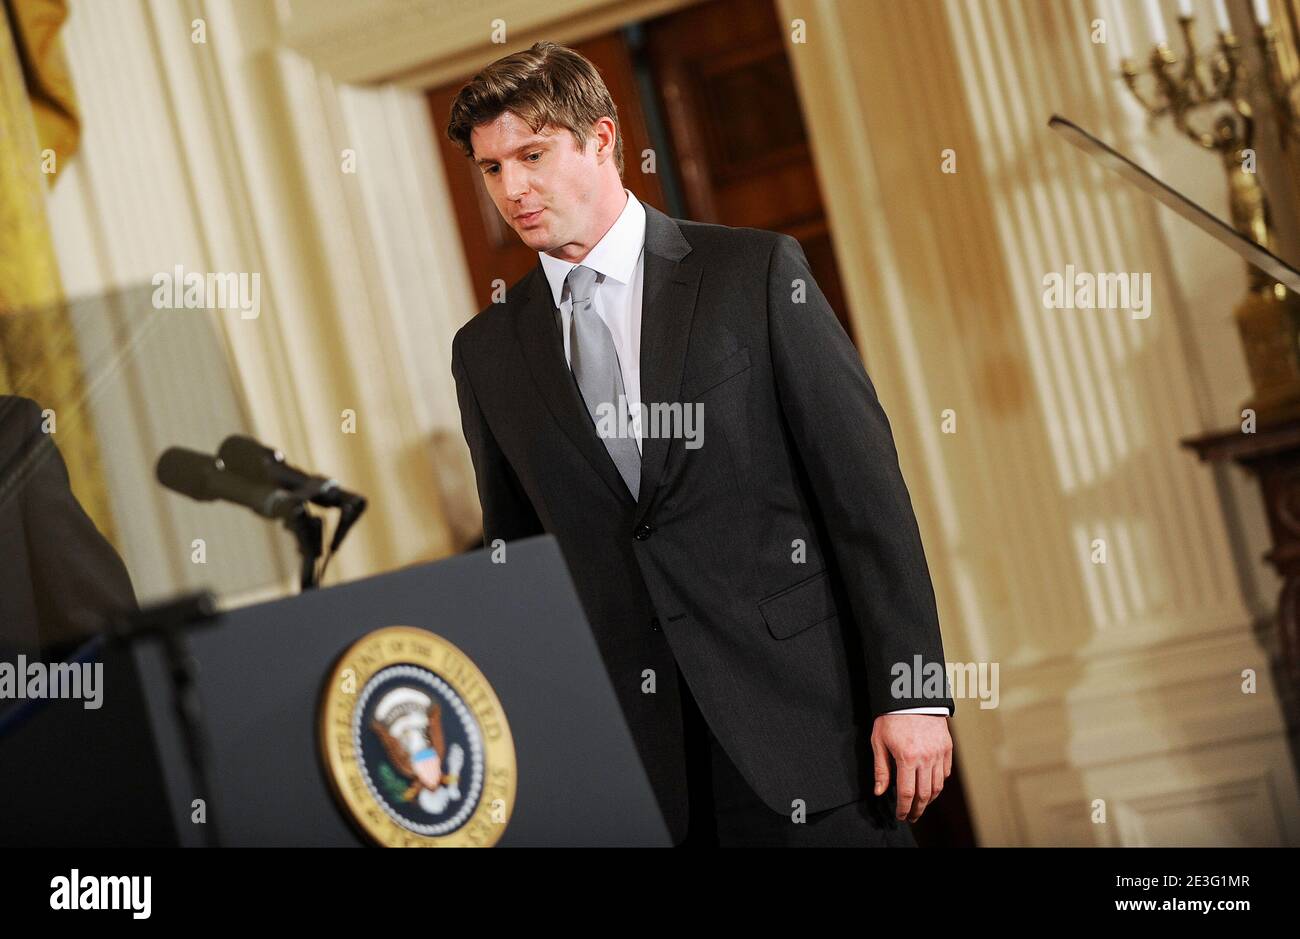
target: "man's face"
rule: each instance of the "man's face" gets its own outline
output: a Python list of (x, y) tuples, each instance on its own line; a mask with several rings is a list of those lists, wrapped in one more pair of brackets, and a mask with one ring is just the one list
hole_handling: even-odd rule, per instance
[(559, 249), (570, 243), (588, 244), (586, 230), (593, 216), (592, 205), (597, 196), (597, 148), (601, 138), (601, 124), (588, 140), (586, 149), (581, 152), (569, 130), (547, 126), (535, 134), (526, 122), (508, 110), (491, 122), (475, 127), (470, 142), (487, 190), (503, 217), (530, 249), (560, 255)]

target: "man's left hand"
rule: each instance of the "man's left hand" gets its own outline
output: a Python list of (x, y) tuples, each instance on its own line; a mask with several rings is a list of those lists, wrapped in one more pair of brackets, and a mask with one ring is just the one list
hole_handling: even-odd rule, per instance
[(952, 763), (952, 742), (948, 729), (948, 719), (942, 715), (924, 714), (882, 714), (875, 719), (871, 739), (874, 758), (875, 794), (880, 796), (889, 786), (891, 754), (897, 769), (897, 819), (915, 822), (943, 789), (944, 780), (950, 775)]

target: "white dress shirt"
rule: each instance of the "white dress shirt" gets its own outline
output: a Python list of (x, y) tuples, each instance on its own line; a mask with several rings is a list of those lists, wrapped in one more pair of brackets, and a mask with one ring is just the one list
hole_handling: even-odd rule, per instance
[[(571, 270), (580, 263), (598, 274), (593, 291), (593, 307), (610, 331), (618, 357), (633, 430), (639, 452), (642, 447), (642, 430), (640, 422), (640, 352), (646, 213), (638, 199), (625, 187), (626, 202), (622, 212), (602, 238), (580, 262), (561, 260), (541, 251), (539, 256), (555, 302), (561, 314), (565, 362), (571, 362), (569, 333), (572, 314), (572, 301), (564, 287)], [(947, 707), (917, 707), (888, 712), (948, 715)]]

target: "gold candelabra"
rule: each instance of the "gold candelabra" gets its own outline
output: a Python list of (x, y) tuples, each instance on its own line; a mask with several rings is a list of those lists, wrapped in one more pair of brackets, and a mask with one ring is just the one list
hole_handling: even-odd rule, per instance
[[(1300, 134), (1295, 97), (1297, 81), (1284, 78), (1277, 26), (1263, 24), (1256, 35), (1263, 68), (1253, 73), (1244, 63), (1241, 44), (1231, 30), (1219, 29), (1216, 43), (1204, 51), (1197, 45), (1195, 17), (1185, 13), (1177, 16), (1184, 49), (1180, 58), (1163, 40), (1154, 46), (1147, 69), (1140, 71), (1129, 57), (1121, 61), (1121, 77), (1152, 123), (1167, 116), (1176, 129), (1202, 148), (1217, 153), (1228, 177), (1232, 223), (1239, 232), (1271, 251), (1274, 241), (1269, 206), (1257, 174), (1254, 147), (1256, 120), (1252, 98), (1266, 95), (1278, 122), (1283, 147), (1290, 136)], [(1260, 423), (1300, 416), (1300, 302), (1294, 293), (1253, 266), (1248, 266), (1249, 291), (1234, 312), (1245, 351), (1254, 394), (1242, 407), (1254, 411)]]
[(1281, 145), (1285, 148), (1293, 137), (1300, 140), (1300, 78), (1286, 76), (1282, 62), (1281, 51), (1281, 33), (1276, 25), (1270, 24), (1260, 28), (1258, 38), (1266, 89), (1278, 125)]

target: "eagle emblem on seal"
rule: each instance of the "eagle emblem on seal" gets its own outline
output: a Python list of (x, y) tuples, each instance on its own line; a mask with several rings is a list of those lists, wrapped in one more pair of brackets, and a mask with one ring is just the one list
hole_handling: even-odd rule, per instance
[(446, 745), (440, 704), (421, 689), (407, 686), (388, 691), (377, 704), (371, 727), (383, 745), (388, 761), (378, 769), (381, 780), (391, 797), (402, 802), (418, 801), (421, 808), (432, 814), (441, 814), (451, 802), (460, 799), (459, 777), (464, 761), (464, 752), (459, 744)]

